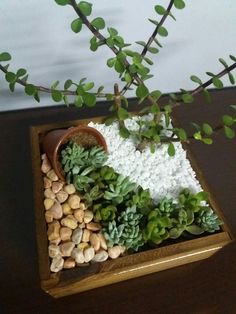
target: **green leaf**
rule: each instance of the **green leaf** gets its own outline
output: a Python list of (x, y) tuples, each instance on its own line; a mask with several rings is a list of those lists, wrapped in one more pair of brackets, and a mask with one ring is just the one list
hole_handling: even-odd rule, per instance
[(136, 41), (135, 43), (140, 45), (144, 47), (146, 46), (146, 43), (143, 41)]
[(157, 20), (149, 19), (148, 19), (150, 22), (157, 26), (159, 25), (159, 22)]
[(161, 91), (157, 90), (155, 90), (150, 93), (150, 94), (156, 101), (160, 98), (162, 94)]
[(235, 80), (233, 75), (230, 71), (228, 74), (228, 76), (229, 80), (232, 85), (236, 84), (235, 83)]
[(129, 83), (133, 82), (132, 81), (132, 78), (130, 74), (127, 72), (126, 72), (124, 77), (126, 82)]
[(63, 100), (66, 106), (69, 107), (68, 95), (67, 97), (67, 95), (63, 95)]
[(223, 88), (223, 84), (221, 80), (219, 78), (215, 77), (213, 77), (212, 80), (213, 85), (218, 89), (219, 89)]
[(142, 58), (150, 65), (153, 65), (153, 61), (150, 59), (146, 57)]
[(181, 141), (185, 141), (187, 139), (187, 135), (185, 130), (181, 128), (179, 129), (178, 130), (178, 137), (179, 137)]
[(192, 103), (193, 101), (194, 100), (192, 95), (188, 93), (186, 93), (181, 96), (181, 97), (184, 103)]
[(97, 38), (94, 36), (93, 36), (90, 41), (90, 50), (92, 51), (96, 51), (98, 48)]
[(10, 61), (11, 59), (11, 55), (7, 52), (2, 52), (4, 53), (0, 53), (0, 62)]
[(226, 137), (230, 139), (234, 138), (235, 137), (235, 133), (234, 130), (227, 126), (224, 126), (224, 132)]
[(82, 96), (79, 95), (75, 97), (75, 101), (74, 102), (75, 106), (79, 108), (83, 106), (83, 100)]
[(213, 142), (214, 141), (210, 138), (203, 138), (202, 141), (204, 144), (211, 145)]
[(35, 86), (31, 84), (27, 84), (25, 87), (25, 92), (26, 94), (31, 96), (35, 94), (36, 90), (37, 91)]
[(15, 73), (11, 72), (7, 72), (5, 76), (6, 81), (10, 83), (16, 82), (15, 81), (17, 78)]
[(124, 39), (120, 36), (116, 36), (112, 39), (114, 40), (114, 44), (120, 48), (123, 48), (125, 46)]
[(96, 96), (93, 94), (89, 93), (85, 93), (82, 95), (84, 103), (89, 107), (94, 107), (96, 103)]
[(207, 89), (204, 89), (203, 92), (205, 98), (208, 103), (211, 103), (212, 99), (211, 95), (210, 94)]
[(104, 29), (105, 27), (105, 22), (103, 18), (99, 17), (98, 17), (91, 21), (92, 26), (99, 30)]
[(120, 107), (117, 112), (118, 116), (118, 117), (120, 120), (124, 120), (128, 118), (129, 118), (130, 115), (129, 114), (124, 108)]
[(76, 33), (79, 33), (81, 31), (82, 27), (83, 24), (81, 19), (79, 18), (75, 19), (73, 22), (72, 20), (71, 27), (72, 31)]
[(197, 123), (192, 122), (191, 124), (192, 124), (194, 128), (198, 131), (200, 131), (201, 128), (200, 127)]
[(160, 109), (158, 105), (157, 104), (153, 104), (150, 108), (150, 112), (154, 114), (156, 114), (160, 112)]
[(235, 110), (236, 110), (236, 105), (230, 105), (231, 108)]
[(236, 57), (232, 55), (228, 56), (231, 57), (229, 58), (235, 62), (236, 62)]
[(91, 14), (92, 10), (92, 4), (88, 2), (84, 1), (80, 1), (82, 2), (79, 2), (78, 7), (85, 16), (89, 16)]
[(174, 6), (178, 9), (183, 9), (185, 6), (185, 4), (183, 0), (174, 0)]
[(166, 28), (162, 26), (160, 26), (158, 30), (158, 34), (163, 37), (164, 37), (168, 36), (168, 32)]
[(136, 96), (141, 99), (145, 98), (149, 93), (149, 91), (147, 87), (143, 84), (142, 84), (138, 86), (136, 90)]
[(194, 135), (193, 135), (196, 140), (201, 140), (202, 138), (201, 131), (197, 131), (199, 132), (194, 133)]
[(117, 60), (116, 59), (114, 67), (117, 72), (121, 74), (124, 72), (125, 68), (125, 67), (121, 61)]
[(192, 234), (195, 235), (199, 235), (205, 232), (204, 231), (204, 230), (198, 226), (196, 225), (191, 225), (186, 227), (186, 231), (187, 231)]
[(108, 31), (111, 36), (113, 37), (117, 35), (118, 35), (118, 31), (114, 28), (110, 27), (106, 29), (108, 30)]
[(213, 129), (212, 128), (209, 124), (205, 123), (202, 125), (202, 129), (205, 134), (209, 136), (210, 135), (213, 133)]
[(171, 155), (171, 157), (175, 155), (175, 148), (173, 144), (174, 143), (169, 143), (168, 148), (168, 153), (170, 157)]
[(64, 6), (68, 4), (69, 4), (69, 0), (55, 0), (55, 2), (59, 5)]
[(234, 121), (233, 117), (232, 117), (229, 115), (223, 115), (222, 118), (224, 125), (229, 126), (233, 125)]
[(112, 124), (113, 122), (117, 120), (117, 117), (115, 116), (111, 117), (110, 117), (105, 120), (105, 125), (108, 126)]
[(60, 82), (58, 80), (56, 81), (51, 85), (51, 89), (56, 89)]
[(52, 98), (55, 102), (60, 102), (62, 99), (63, 95), (60, 91), (54, 90), (53, 90), (51, 94)]
[(21, 77), (25, 75), (26, 75), (27, 71), (25, 69), (21, 68), (17, 71), (16, 75), (17, 77)]
[(219, 58), (219, 62), (226, 68), (228, 67), (228, 65), (224, 59), (223, 58)]
[(107, 66), (111, 68), (112, 67), (113, 67), (116, 61), (116, 58), (111, 58), (107, 60)]
[(200, 84), (202, 84), (202, 82), (200, 78), (195, 75), (193, 75), (189, 78), (194, 82)]
[(130, 133), (128, 129), (124, 127), (122, 127), (121, 129), (120, 127), (119, 133), (122, 138), (128, 138), (130, 135)]
[(65, 81), (64, 85), (64, 89), (66, 90), (70, 88), (73, 83), (73, 81), (69, 79)]
[(166, 9), (162, 6), (160, 5), (156, 5), (155, 7), (155, 11), (160, 15), (164, 15), (166, 13)]
[(147, 50), (151, 53), (155, 54), (159, 52), (159, 50), (157, 48), (153, 47), (148, 47)]
[(36, 90), (35, 94), (33, 96), (35, 100), (39, 103), (40, 101), (40, 99), (38, 91)]
[(86, 91), (91, 90), (94, 86), (94, 82), (90, 82), (88, 83), (83, 86), (85, 92)]
[(150, 151), (152, 154), (155, 153), (156, 147), (157, 146), (153, 143), (151, 143), (150, 146)]
[(11, 83), (9, 84), (9, 88), (11, 92), (14, 92), (15, 88), (15, 86), (16, 82)]

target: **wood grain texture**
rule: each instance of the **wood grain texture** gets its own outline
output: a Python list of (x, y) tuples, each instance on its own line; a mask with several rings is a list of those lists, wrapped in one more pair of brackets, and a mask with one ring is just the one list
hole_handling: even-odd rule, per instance
[[(81, 292), (137, 277), (146, 275), (150, 273), (160, 271), (209, 257), (222, 247), (230, 242), (232, 236), (228, 233), (229, 229), (219, 207), (211, 195), (210, 200), (211, 205), (224, 222), (224, 224), (221, 232), (211, 235), (205, 236), (192, 240), (182, 242), (118, 258), (117, 260), (110, 260), (104, 263), (100, 263), (94, 267), (90, 266), (75, 270), (64, 270), (55, 274), (51, 274), (49, 268), (49, 258), (47, 253), (48, 247), (46, 231), (47, 226), (44, 217), (42, 176), (40, 170), (41, 142), (43, 137), (47, 132), (55, 129), (72, 127), (70, 126), (86, 125), (92, 120), (99, 123), (105, 120), (105, 116), (69, 121), (65, 123), (60, 123), (44, 125), (31, 128), (32, 161), (34, 178), (34, 193), (36, 217), (38, 251), (41, 282), (41, 286), (46, 292), (55, 297), (60, 297)], [(204, 189), (210, 192), (204, 180), (204, 176), (201, 170), (197, 166), (193, 156), (189, 148), (184, 146), (188, 153), (188, 157)], [(66, 276), (71, 279), (65, 280)]]

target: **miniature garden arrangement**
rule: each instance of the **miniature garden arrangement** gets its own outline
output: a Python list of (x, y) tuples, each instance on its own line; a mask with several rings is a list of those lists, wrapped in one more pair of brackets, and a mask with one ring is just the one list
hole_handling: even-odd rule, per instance
[[(56, 160), (51, 157), (46, 145), (41, 146), (41, 168), (44, 190), (44, 213), (47, 226), (48, 252), (50, 259), (50, 271), (54, 273), (86, 264), (100, 262), (149, 250), (182, 240), (196, 238), (220, 231), (223, 222), (209, 205), (207, 192), (203, 191), (181, 145), (192, 140), (200, 141), (208, 145), (213, 142), (213, 136), (222, 129), (227, 138), (232, 139), (235, 135), (234, 126), (236, 122), (235, 105), (231, 105), (232, 115), (226, 114), (222, 116), (217, 126), (212, 126), (206, 122), (202, 124), (192, 123), (192, 133), (188, 134), (184, 129), (174, 126), (171, 119), (172, 110), (176, 107), (192, 103), (196, 94), (203, 93), (209, 103), (211, 97), (207, 88), (211, 85), (218, 89), (223, 88), (222, 76), (227, 75), (232, 85), (236, 82), (231, 72), (236, 66), (236, 56), (230, 55), (231, 65), (222, 59), (218, 59), (224, 68), (217, 74), (207, 72), (209, 79), (205, 82), (195, 75), (190, 76), (197, 87), (192, 91), (181, 89), (179, 93), (170, 94), (165, 104), (159, 102), (162, 94), (158, 89), (151, 92), (145, 84), (146, 80), (152, 79), (151, 68), (153, 62), (149, 55), (161, 53), (161, 38), (168, 36), (168, 31), (163, 25), (167, 18), (175, 20), (174, 9), (184, 9), (186, 3), (182, 0), (170, 0), (167, 7), (156, 4), (154, 8), (158, 20), (149, 19), (154, 28), (150, 37), (145, 41), (136, 41), (141, 49), (131, 47), (114, 27), (106, 27), (106, 23), (102, 17), (93, 16), (93, 5), (87, 1), (63, 0), (54, 0), (60, 6), (71, 6), (76, 15), (71, 24), (72, 31), (79, 34), (85, 26), (91, 31), (90, 48), (94, 52), (104, 45), (114, 53), (114, 57), (107, 60), (107, 66), (115, 70), (118, 74), (121, 81), (121, 87), (114, 83), (114, 91), (107, 92), (103, 86), (96, 87), (86, 77), (77, 82), (67, 79), (62, 89), (59, 81), (54, 82), (50, 88), (31, 84), (27, 71), (21, 68), (16, 71), (10, 70), (10, 65), (5, 63), (12, 59), (8, 52), (0, 52), (0, 67), (12, 92), (18, 83), (24, 87), (25, 93), (39, 102), (41, 93), (50, 93), (55, 102), (64, 102), (68, 107), (72, 96), (75, 107), (91, 107), (91, 113), (99, 98), (106, 99), (112, 102), (110, 109), (111, 115), (102, 123), (91, 122), (87, 125), (101, 135), (102, 143), (88, 137), (82, 132), (63, 142), (57, 152)], [(129, 103), (124, 93), (134, 87), (137, 98), (137, 111), (136, 115), (129, 113)], [(139, 106), (145, 100), (148, 104), (139, 111)]]

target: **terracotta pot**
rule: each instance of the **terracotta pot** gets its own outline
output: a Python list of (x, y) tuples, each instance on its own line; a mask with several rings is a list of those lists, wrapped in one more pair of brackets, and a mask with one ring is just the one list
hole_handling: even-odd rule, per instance
[(86, 126), (82, 125), (77, 127), (72, 127), (68, 129), (59, 129), (51, 131), (43, 138), (43, 150), (47, 155), (57, 176), (62, 180), (64, 180), (64, 172), (60, 162), (59, 161), (59, 155), (65, 143), (72, 139), (82, 146), (87, 148), (93, 146), (98, 145), (103, 147), (107, 152), (107, 146), (104, 138), (100, 132), (93, 128)]

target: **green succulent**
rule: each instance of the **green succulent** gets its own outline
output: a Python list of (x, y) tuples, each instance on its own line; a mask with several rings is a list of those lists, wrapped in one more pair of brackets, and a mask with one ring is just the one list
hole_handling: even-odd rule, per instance
[(110, 167), (105, 165), (106, 166), (103, 166), (100, 170), (100, 174), (101, 180), (103, 180), (107, 182), (108, 181), (113, 181), (117, 180), (118, 176), (118, 175), (114, 170), (114, 169)]
[(103, 197), (103, 193), (104, 194), (100, 189), (98, 185), (94, 185), (96, 186), (93, 186), (91, 190), (86, 193), (82, 198), (83, 198), (84, 201), (85, 199), (86, 204), (88, 207), (92, 206), (93, 202)]
[(149, 189), (144, 190), (141, 186), (138, 186), (138, 187), (134, 193), (134, 194), (131, 199), (127, 202), (127, 205), (130, 206), (135, 205), (139, 210), (142, 214), (147, 215), (150, 211), (150, 210), (154, 205), (153, 201), (151, 197)]
[(108, 190), (105, 191), (104, 196), (105, 199), (108, 200), (112, 201), (113, 204), (118, 204), (122, 203), (127, 195), (136, 188), (136, 183), (134, 183), (130, 182), (129, 178), (121, 175), (119, 175), (117, 179), (118, 180), (113, 183), (109, 184)]
[(118, 218), (118, 220), (120, 223), (127, 224), (131, 226), (135, 226), (139, 224), (140, 220), (141, 219), (143, 215), (139, 213), (137, 213), (136, 207), (135, 205), (131, 207), (129, 207), (124, 211), (121, 212)]
[(88, 150), (88, 155), (87, 164), (94, 167), (95, 169), (98, 168), (102, 167), (102, 166), (107, 160), (108, 156), (107, 154), (102, 147), (98, 146), (94, 146)]
[(103, 228), (103, 234), (107, 242), (108, 247), (112, 247), (116, 244), (120, 244), (121, 240), (121, 235), (122, 237), (123, 230), (125, 226), (123, 224), (117, 226), (115, 220), (111, 221), (113, 222), (109, 222), (107, 227)]
[(205, 231), (211, 233), (216, 231), (220, 229), (220, 225), (222, 225), (222, 222), (218, 217), (213, 211), (210, 207), (202, 207), (198, 213), (197, 212), (197, 216), (195, 220), (196, 225), (197, 225)]
[(171, 221), (168, 217), (164, 216), (165, 217), (160, 216), (160, 215), (157, 210), (152, 210), (149, 214), (147, 223), (143, 231), (143, 236), (145, 240), (155, 244), (160, 244), (161, 242), (169, 237), (168, 227), (172, 226), (171, 225)]
[(158, 209), (161, 215), (164, 216), (164, 215), (169, 217), (176, 211), (177, 205), (173, 200), (174, 199), (163, 198), (159, 204), (158, 205)]
[(105, 207), (101, 204), (95, 204), (93, 208), (94, 214), (95, 212), (94, 217), (95, 221), (99, 222), (100, 221), (106, 222), (114, 220), (116, 216), (117, 210), (116, 206), (113, 205), (109, 205)]
[(202, 206), (201, 207), (201, 202), (203, 201), (207, 201), (208, 199), (208, 193), (204, 191), (202, 191), (196, 194), (192, 194), (189, 189), (185, 189), (180, 193), (179, 198), (179, 202), (180, 206), (186, 209), (189, 209), (195, 212), (199, 211)]
[(85, 161), (88, 156), (88, 152), (81, 146), (77, 144), (73, 141), (69, 141), (66, 146), (61, 152), (61, 162), (63, 166), (64, 171), (67, 173), (71, 171), (72, 171), (75, 167), (77, 174), (83, 165), (84, 167)]
[(73, 183), (75, 187), (78, 191), (83, 191), (88, 192), (90, 188), (90, 185), (95, 182), (94, 181), (93, 179), (87, 176), (83, 175), (75, 175), (73, 179)]

